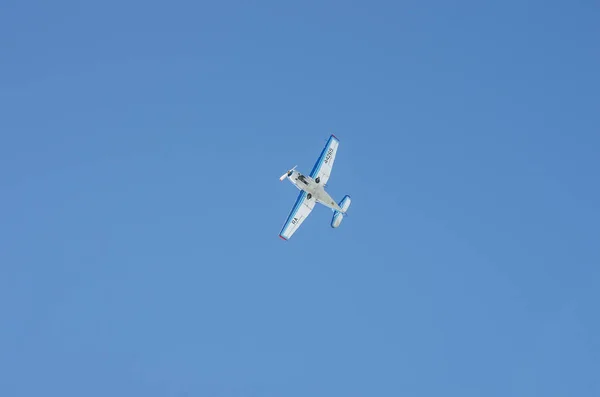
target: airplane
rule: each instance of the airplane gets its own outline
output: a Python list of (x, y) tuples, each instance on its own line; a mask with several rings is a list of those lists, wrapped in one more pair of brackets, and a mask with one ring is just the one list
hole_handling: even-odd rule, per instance
[(338, 138), (332, 134), (329, 138), (311, 172), (308, 176), (296, 171), (296, 166), (289, 170), (280, 177), (280, 181), (287, 179), (300, 190), (297, 200), (280, 232), (279, 237), (286, 241), (289, 240), (312, 211), (317, 202), (331, 209), (334, 213), (331, 223), (331, 227), (335, 228), (339, 227), (351, 203), (351, 199), (349, 195), (345, 195), (343, 199), (338, 203), (326, 192), (325, 188), (330, 177), (339, 144)]

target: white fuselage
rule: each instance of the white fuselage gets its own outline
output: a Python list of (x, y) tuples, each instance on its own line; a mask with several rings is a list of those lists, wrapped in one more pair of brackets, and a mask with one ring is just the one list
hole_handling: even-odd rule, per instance
[(289, 173), (287, 177), (297, 188), (308, 193), (307, 198), (316, 200), (318, 202), (332, 209), (341, 212), (345, 212), (325, 190), (323, 185), (317, 182), (308, 176), (304, 175), (299, 172), (294, 170)]

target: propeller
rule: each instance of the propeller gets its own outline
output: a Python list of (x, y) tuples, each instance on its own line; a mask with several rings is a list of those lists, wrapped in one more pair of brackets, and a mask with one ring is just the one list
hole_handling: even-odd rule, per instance
[(291, 169), (287, 171), (280, 177), (280, 181), (282, 181), (287, 177), (289, 173), (293, 171), (297, 166), (297, 165), (295, 166)]

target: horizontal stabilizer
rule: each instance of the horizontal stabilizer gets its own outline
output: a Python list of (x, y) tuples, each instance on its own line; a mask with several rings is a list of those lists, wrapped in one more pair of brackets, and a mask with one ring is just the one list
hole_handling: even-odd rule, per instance
[(340, 201), (339, 206), (342, 208), (343, 212), (338, 211), (334, 211), (334, 214), (331, 223), (331, 227), (335, 228), (339, 227), (343, 219), (343, 218), (351, 203), (351, 198), (347, 195)]

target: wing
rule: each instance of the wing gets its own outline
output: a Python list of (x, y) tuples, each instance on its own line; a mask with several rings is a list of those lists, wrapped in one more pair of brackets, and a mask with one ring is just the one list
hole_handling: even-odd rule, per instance
[(289, 215), (279, 235), (283, 240), (288, 240), (294, 233), (308, 216), (314, 208), (316, 202), (314, 198), (308, 200), (306, 191), (301, 191), (292, 210)]
[(313, 168), (309, 176), (314, 180), (319, 179), (318, 183), (325, 185), (330, 177), (333, 165), (336, 155), (339, 144), (339, 141), (335, 135), (331, 135)]

